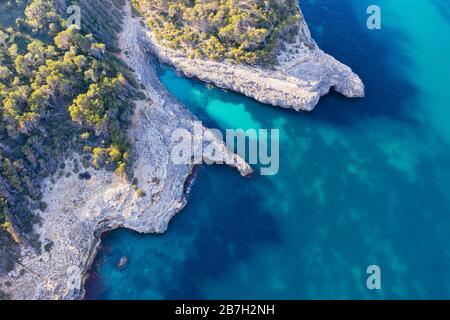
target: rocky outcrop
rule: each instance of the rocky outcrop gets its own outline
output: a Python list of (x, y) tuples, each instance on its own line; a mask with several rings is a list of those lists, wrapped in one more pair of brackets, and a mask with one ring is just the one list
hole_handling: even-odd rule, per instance
[(154, 34), (148, 29), (148, 33), (152, 52), (163, 62), (171, 65), (187, 76), (196, 78), (224, 89), (230, 89), (255, 99), (261, 102), (285, 108), (290, 108), (300, 111), (309, 111), (313, 110), (322, 96), (328, 94), (331, 88), (348, 97), (364, 97), (364, 85), (360, 78), (348, 67), (322, 51), (312, 38), (305, 20), (302, 17), (298, 23), (299, 32), (294, 43), (282, 43), (277, 55), (278, 64), (272, 68), (240, 65), (223, 61), (219, 62), (203, 59), (190, 59), (180, 52), (161, 45), (155, 38)]
[[(182, 128), (190, 132), (202, 132), (211, 139), (227, 160), (227, 164), (236, 167), (243, 176), (251, 174), (252, 170), (243, 159), (228, 151), (221, 141), (214, 141), (214, 137), (208, 129), (203, 127), (189, 111), (172, 97), (160, 83), (149, 64), (149, 59), (146, 49), (145, 34), (140, 23), (131, 16), (129, 7), (127, 7), (124, 29), (119, 40), (123, 60), (133, 69), (141, 85), (145, 86), (147, 99), (137, 102), (132, 125), (129, 133), (136, 155), (134, 170), (140, 189), (144, 192), (145, 196), (136, 192), (129, 182), (114, 174), (103, 170), (88, 169), (83, 180), (76, 174), (64, 175), (53, 183), (49, 180), (44, 183), (43, 194), (48, 207), (41, 215), (42, 222), (37, 231), (43, 244), (42, 255), (26, 248), (22, 248), (21, 259), (16, 269), (0, 279), (0, 289), (14, 299), (78, 299), (83, 297), (85, 278), (97, 251), (102, 233), (118, 228), (127, 228), (142, 233), (160, 233), (165, 231), (171, 218), (185, 206), (195, 164), (176, 165), (171, 159), (171, 151), (176, 141), (172, 140), (171, 135), (174, 130)], [(66, 160), (65, 173), (73, 172), (78, 157), (74, 155), (71, 160)]]

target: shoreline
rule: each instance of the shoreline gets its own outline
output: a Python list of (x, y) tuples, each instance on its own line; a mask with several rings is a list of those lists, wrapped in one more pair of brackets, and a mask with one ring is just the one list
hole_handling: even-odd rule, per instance
[(332, 89), (348, 98), (361, 98), (365, 96), (365, 87), (361, 79), (350, 68), (324, 52), (316, 44), (312, 37), (299, 5), (297, 7), (302, 18), (299, 22), (299, 33), (294, 44), (283, 43), (284, 50), (277, 50), (277, 58), (278, 64), (270, 68), (231, 63), (226, 61), (215, 61), (204, 59), (190, 59), (179, 51), (167, 48), (156, 40), (155, 36), (142, 18), (138, 18), (144, 24), (148, 40), (149, 49), (160, 62), (174, 67), (176, 71), (189, 78), (194, 78), (222, 89), (235, 91), (265, 104), (300, 111), (312, 111), (318, 103), (321, 97), (328, 94)]
[[(130, 5), (128, 1), (125, 9), (123, 30), (119, 37), (119, 45), (122, 52), (118, 55), (134, 73), (140, 85), (145, 86), (146, 100), (137, 101), (129, 133), (129, 139), (132, 143), (137, 157), (133, 168), (140, 188), (145, 192), (146, 196), (142, 198), (137, 195), (129, 182), (105, 170), (86, 169), (91, 175), (90, 180), (80, 180), (77, 175), (64, 176), (53, 183), (48, 180), (43, 183), (44, 200), (49, 206), (42, 215), (42, 224), (35, 227), (43, 244), (53, 243), (51, 249), (38, 254), (27, 248), (21, 247), (21, 264), (5, 276), (0, 277), (0, 284), (10, 283), (6, 290), (12, 299), (25, 300), (80, 300), (86, 295), (85, 283), (101, 245), (102, 234), (121, 228), (144, 234), (157, 233), (164, 233), (173, 217), (186, 206), (190, 189), (195, 180), (195, 165), (175, 165), (170, 159), (170, 151), (176, 143), (171, 138), (171, 133), (174, 129), (183, 128), (191, 132), (197, 130), (210, 131), (198, 123), (196, 117), (168, 92), (151, 69), (146, 40), (138, 20), (132, 17)], [(252, 169), (243, 159), (226, 149), (221, 141), (213, 141), (228, 159), (232, 159), (235, 167), (243, 177), (252, 173)], [(73, 170), (75, 164), (69, 159), (66, 163), (66, 170)], [(74, 154), (71, 158), (76, 160), (78, 156)]]
[[(96, 275), (97, 279), (92, 280), (91, 278), (93, 274), (93, 268), (95, 265), (95, 261), (102, 250), (106, 251), (102, 246), (103, 238), (116, 231), (121, 230), (127, 230), (133, 232), (140, 233), (131, 229), (121, 227), (113, 229), (108, 229), (101, 231), (99, 230), (98, 234), (96, 238), (98, 242), (94, 245), (96, 246), (92, 248), (92, 253), (89, 257), (86, 270), (83, 274), (83, 281), (82, 292), (81, 292), (78, 300), (86, 300), (86, 295), (88, 292), (86, 285), (88, 282), (95, 287), (99, 284), (101, 284), (97, 287), (102, 287), (101, 279), (98, 274)], [(190, 193), (196, 181), (198, 173), (201, 169), (201, 165), (196, 165), (193, 170), (191, 174), (186, 180), (184, 186), (184, 194), (186, 205), (189, 200)], [(157, 235), (157, 233), (148, 233), (149, 236), (153, 235)], [(171, 219), (168, 227), (170, 226)]]
[[(101, 248), (102, 238), (108, 234), (123, 228), (132, 232), (142, 233), (140, 232), (129, 228), (123, 227), (112, 228), (114, 229), (107, 228), (98, 231), (96, 238), (96, 243), (93, 248), (84, 272), (83, 271), (82, 290), (79, 299), (85, 299), (86, 291), (85, 283), (90, 276), (90, 272)], [(185, 112), (190, 116), (191, 120), (195, 120), (195, 116), (184, 106), (176, 100), (175, 96), (172, 96), (158, 78), (157, 79), (156, 71), (152, 70), (152, 72), (143, 73), (140, 74), (141, 78), (139, 81), (142, 85), (142, 77), (150, 78), (151, 87), (158, 90), (158, 93), (166, 99), (165, 103), (174, 103), (180, 106), (181, 111)], [(197, 176), (200, 169), (201, 165), (193, 164), (195, 165), (191, 165), (190, 172), (185, 179), (183, 185), (183, 194), (182, 198), (183, 206), (169, 219), (167, 228), (173, 217), (183, 209), (189, 200), (190, 193), (196, 181)], [(150, 68), (152, 68), (151, 63), (156, 63), (159, 61), (158, 57), (148, 50), (148, 42), (140, 38), (140, 43), (144, 48), (144, 52), (146, 56), (146, 61)], [(126, 8), (127, 14), (124, 19), (135, 20), (137, 28), (142, 27), (138, 22), (139, 18), (133, 16), (130, 10), (131, 4), (127, 3)], [(241, 175), (244, 177), (249, 177), (254, 173), (248, 165), (247, 171), (241, 171)], [(119, 55), (124, 61), (128, 60), (126, 58), (128, 50), (121, 48), (121, 52)], [(127, 64), (139, 78), (138, 72), (128, 64)], [(149, 233), (143, 233), (144, 234), (155, 234), (160, 232), (151, 232)], [(149, 87), (146, 85), (147, 91)], [(159, 233), (161, 234), (166, 231)]]

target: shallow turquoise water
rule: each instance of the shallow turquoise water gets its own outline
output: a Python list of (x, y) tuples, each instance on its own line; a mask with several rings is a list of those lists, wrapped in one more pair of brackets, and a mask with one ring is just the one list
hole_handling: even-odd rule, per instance
[[(367, 99), (351, 100), (333, 94), (323, 99), (314, 113), (300, 114), (263, 105), (240, 95), (216, 89), (209, 89), (199, 82), (177, 77), (170, 68), (159, 66), (160, 77), (169, 90), (211, 128), (280, 128), (281, 160), (279, 175), (271, 177), (256, 176), (250, 180), (242, 178), (230, 169), (221, 167), (205, 167), (200, 173), (187, 208), (173, 220), (167, 234), (159, 236), (144, 236), (125, 231), (115, 231), (104, 238), (104, 248), (94, 264), (95, 274), (88, 283), (88, 298), (112, 299), (207, 298), (268, 298), (345, 299), (450, 298), (450, 102), (450, 40), (450, 9), (447, 1), (412, 0), (378, 1), (383, 13), (383, 30), (371, 31), (366, 28), (366, 8), (373, 2), (358, 0), (326, 1), (302, 1), (302, 7), (315, 39), (323, 49), (352, 67), (363, 79), (367, 87)], [(366, 267), (372, 264), (380, 265), (382, 274), (382, 291), (369, 291), (366, 287)], [(131, 259), (126, 269), (117, 270), (117, 262), (124, 254)]]

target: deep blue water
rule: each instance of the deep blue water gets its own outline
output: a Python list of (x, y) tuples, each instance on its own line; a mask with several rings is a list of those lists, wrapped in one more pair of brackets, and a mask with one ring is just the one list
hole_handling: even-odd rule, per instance
[[(95, 274), (88, 285), (88, 298), (108, 299), (265, 298), (346, 299), (450, 298), (450, 89), (450, 9), (447, 0), (379, 0), (383, 19), (383, 30), (373, 31), (366, 29), (366, 8), (373, 2), (362, 0), (308, 0), (300, 3), (315, 39), (323, 49), (350, 66), (361, 76), (367, 87), (367, 98), (359, 100), (346, 99), (334, 93), (324, 98), (312, 114), (297, 113), (261, 104), (237, 94), (211, 89), (196, 81), (178, 77), (171, 69), (164, 66), (158, 67), (160, 78), (169, 90), (211, 128), (279, 128), (281, 137), (281, 161), (279, 174), (271, 177), (256, 176), (249, 180), (224, 167), (203, 167), (193, 190), (188, 207), (173, 220), (167, 234), (145, 236), (126, 231), (116, 231), (104, 237), (104, 246), (93, 267)], [(379, 265), (382, 273), (382, 290), (370, 292), (366, 286), (366, 267), (373, 264)], [(124, 255), (129, 257), (130, 265), (120, 271), (116, 267), (118, 260)]]

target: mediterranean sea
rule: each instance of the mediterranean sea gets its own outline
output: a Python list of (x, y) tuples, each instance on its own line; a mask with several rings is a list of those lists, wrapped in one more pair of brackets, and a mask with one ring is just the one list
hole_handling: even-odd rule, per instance
[[(369, 30), (366, 25), (367, 9), (375, 0), (304, 0), (301, 6), (314, 38), (321, 48), (352, 68), (364, 80), (367, 98), (354, 100), (331, 94), (323, 98), (313, 113), (298, 113), (261, 104), (241, 95), (206, 86), (197, 81), (177, 76), (171, 68), (163, 65), (156, 66), (160, 78), (169, 90), (209, 127), (224, 130), (229, 128), (280, 129), (280, 170), (278, 175), (243, 178), (229, 167), (201, 167), (187, 207), (173, 219), (165, 235), (141, 235), (121, 229), (104, 236), (102, 249), (95, 261), (87, 287), (87, 299), (413, 299), (450, 298), (450, 2), (446, 0), (377, 0), (382, 16), (382, 30)], [(369, 290), (366, 285), (368, 265), (378, 265), (381, 271), (381, 290)], [(129, 258), (128, 266), (119, 270), (117, 264), (123, 255)]]

